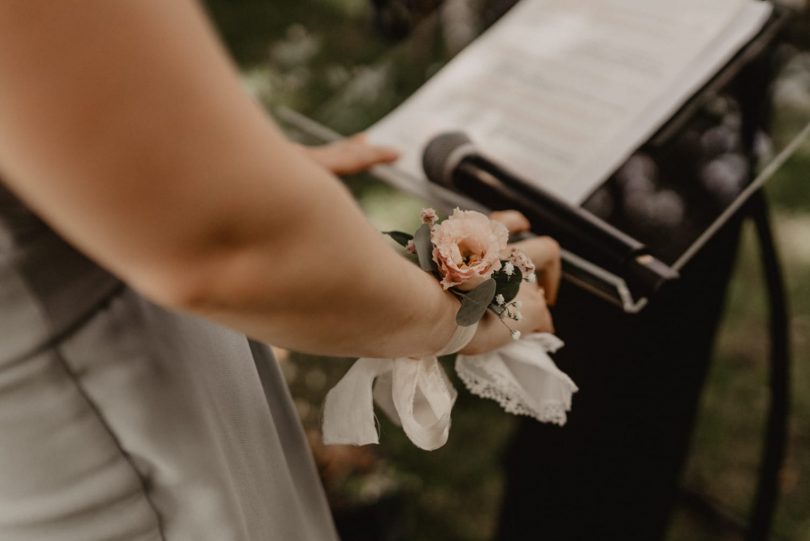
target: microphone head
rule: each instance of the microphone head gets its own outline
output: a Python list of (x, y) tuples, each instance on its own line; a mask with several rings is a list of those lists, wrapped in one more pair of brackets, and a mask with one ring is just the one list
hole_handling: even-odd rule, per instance
[(462, 132), (447, 132), (433, 137), (423, 150), (422, 161), (423, 169), (428, 179), (432, 182), (448, 188), (453, 187), (452, 174), (453, 170), (464, 157), (475, 152), (475, 148), (469, 137)]

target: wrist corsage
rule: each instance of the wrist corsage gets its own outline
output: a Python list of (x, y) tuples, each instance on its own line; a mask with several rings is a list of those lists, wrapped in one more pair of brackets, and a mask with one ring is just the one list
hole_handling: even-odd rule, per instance
[[(456, 323), (463, 327), (475, 325), (489, 309), (503, 321), (509, 319), (517, 321), (521, 319), (520, 302), (515, 299), (523, 281), (536, 281), (535, 267), (530, 258), (518, 249), (508, 247), (509, 232), (505, 226), (476, 211), (463, 211), (457, 208), (450, 217), (440, 222), (434, 209), (427, 208), (421, 212), (422, 225), (414, 235), (397, 231), (385, 232), (414, 256), (422, 269), (433, 274), (445, 289), (459, 297), (461, 305), (456, 317)], [(520, 338), (520, 333), (505, 323), (515, 340)]]
[(421, 212), (422, 225), (413, 235), (396, 231), (386, 233), (410, 253), (422, 269), (434, 275), (444, 289), (456, 295), (461, 303), (456, 319), (458, 327), (448, 344), (436, 355), (424, 358), (359, 359), (327, 395), (323, 415), (323, 441), (327, 444), (361, 444), (378, 443), (379, 437), (374, 415), (374, 402), (395, 423), (400, 425), (414, 444), (427, 451), (443, 446), (449, 435), (451, 413), (457, 394), (436, 356), (454, 353), (464, 348), (474, 335), (478, 323), (489, 309), (508, 327), (514, 340), (505, 346), (482, 355), (456, 355), (455, 370), (469, 391), (479, 396), (497, 401), (507, 412), (530, 416), (540, 421), (564, 425), (576, 387), (571, 379), (557, 368), (548, 354), (562, 346), (562, 342), (550, 333), (533, 333), (523, 338), (508, 322), (521, 320), (520, 303), (516, 299), (522, 282), (535, 280), (535, 266), (524, 253), (508, 246), (508, 229), (478, 212), (457, 210), (443, 222), (432, 208)]

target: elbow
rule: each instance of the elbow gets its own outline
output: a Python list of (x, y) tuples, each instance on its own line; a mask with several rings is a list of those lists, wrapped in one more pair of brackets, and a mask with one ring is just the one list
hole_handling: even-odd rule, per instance
[(137, 291), (153, 302), (169, 309), (190, 312), (200, 312), (209, 309), (213, 302), (213, 292), (210, 284), (204, 278), (198, 265), (193, 264), (177, 266), (160, 264), (147, 270), (139, 270), (124, 277), (126, 282)]
[[(132, 278), (130, 283), (143, 294), (155, 302), (167, 308), (204, 315), (252, 312), (271, 317), (286, 310), (304, 293), (302, 286), (311, 281), (296, 263), (302, 257), (300, 253), (303, 243), (285, 231), (283, 235), (267, 233), (281, 229), (269, 226), (259, 234), (245, 233), (233, 227), (224, 230), (220, 224), (212, 233), (210, 229), (181, 244), (162, 251), (162, 258), (150, 253), (149, 259)], [(284, 254), (289, 257), (279, 258), (277, 254)]]
[(203, 316), (224, 315), (238, 313), (261, 313), (268, 318), (289, 309), (290, 296), (295, 294), (296, 290), (285, 277), (287, 273), (279, 272), (264, 255), (263, 251), (251, 246), (208, 250), (194, 256), (162, 264), (153, 272), (142, 273), (136, 284), (136, 289), (155, 302), (169, 309), (193, 313)]
[(167, 280), (158, 286), (155, 291), (154, 300), (159, 304), (172, 310), (204, 314), (213, 311), (215, 305), (213, 291), (204, 281), (193, 275)]
[(222, 303), (222, 299), (233, 298), (233, 292), (228, 291), (228, 286), (234, 282), (231, 276), (233, 267), (233, 250), (201, 249), (183, 254), (181, 250), (174, 250), (171, 257), (150, 258), (146, 261), (138, 261), (136, 265), (131, 265), (122, 277), (131, 287), (155, 303), (173, 310), (198, 313), (206, 313), (215, 310), (217, 305)]

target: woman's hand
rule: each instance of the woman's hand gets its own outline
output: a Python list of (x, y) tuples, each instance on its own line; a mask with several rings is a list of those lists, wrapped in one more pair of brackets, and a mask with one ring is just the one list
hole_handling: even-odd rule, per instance
[(369, 144), (366, 135), (361, 133), (353, 136), (320, 146), (310, 147), (302, 147), (306, 155), (313, 161), (330, 172), (337, 175), (346, 175), (365, 171), (376, 165), (392, 163), (399, 158), (399, 153), (391, 148)]
[[(512, 341), (510, 328), (524, 334), (535, 332), (554, 332), (551, 314), (548, 309), (548, 304), (554, 304), (558, 291), (561, 272), (559, 245), (550, 237), (537, 237), (511, 244), (523, 251), (531, 258), (537, 269), (537, 283), (524, 282), (516, 298), (521, 304), (520, 310), (522, 317), (520, 321), (508, 320), (508, 329), (497, 316), (489, 311), (481, 321), (475, 337), (461, 352), (468, 355), (479, 354), (496, 349)], [(522, 214), (516, 211), (493, 212), (489, 217), (506, 225), (511, 234), (521, 233), (529, 230), (529, 222)]]
[[(561, 275), (560, 247), (556, 241), (550, 237), (542, 236), (512, 243), (511, 246), (518, 248), (528, 255), (535, 265), (537, 270), (537, 282), (545, 293), (546, 300), (552, 307), (556, 301)], [(521, 213), (517, 211), (501, 211), (490, 213), (490, 219), (503, 223), (512, 235), (529, 232), (530, 224), (527, 218)]]

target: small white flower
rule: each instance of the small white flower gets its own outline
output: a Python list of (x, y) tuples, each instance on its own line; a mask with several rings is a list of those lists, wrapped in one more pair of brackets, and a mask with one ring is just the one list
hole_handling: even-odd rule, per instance
[(514, 317), (515, 321), (520, 321), (522, 318), (523, 317), (521, 312), (520, 311), (516, 311), (514, 314)]
[(505, 299), (503, 295), (501, 294), (497, 294), (495, 298), (497, 304), (499, 305), (503, 305), (505, 301)]
[(508, 276), (512, 276), (514, 272), (515, 267), (514, 266), (511, 262), (508, 262), (504, 264), (503, 269), (506, 275)]
[(516, 309), (520, 309), (522, 306), (522, 301), (518, 300), (515, 300), (514, 303), (513, 303)]
[(520, 331), (514, 330), (511, 332), (511, 336), (513, 340), (519, 340), (521, 336), (521, 335)]
[(535, 274), (530, 274), (527, 279), (528, 282), (531, 283), (535, 283), (537, 280), (537, 278)]
[(414, 241), (411, 239), (412, 240), (408, 240), (406, 247), (407, 252), (412, 254), (416, 254), (416, 249)]

